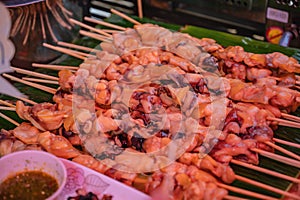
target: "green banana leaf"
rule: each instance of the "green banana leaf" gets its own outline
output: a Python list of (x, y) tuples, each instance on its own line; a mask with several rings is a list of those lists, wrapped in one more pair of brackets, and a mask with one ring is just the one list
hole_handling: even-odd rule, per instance
[(266, 42), (257, 40), (251, 38), (227, 33), (213, 30), (211, 30), (204, 28), (187, 25), (181, 29), (181, 32), (187, 33), (191, 35), (192, 36), (199, 38), (211, 38), (215, 40), (220, 44), (225, 47), (230, 46), (242, 46), (245, 50), (246, 51), (256, 53), (263, 53), (280, 52), (288, 56), (292, 56), (295, 57), (299, 62), (300, 58), (300, 49), (287, 47), (284, 47)]
[[(146, 18), (140, 19), (135, 16), (131, 16), (135, 19), (143, 23), (151, 23), (160, 25), (174, 31), (180, 31), (199, 38), (205, 37), (215, 39), (220, 44), (224, 46), (237, 45), (244, 47), (246, 51), (257, 53), (268, 53), (276, 51), (281, 52), (289, 56), (293, 56), (300, 61), (300, 50), (298, 49), (282, 47), (264, 42), (255, 40), (245, 37), (230, 34), (193, 26), (188, 26), (182, 27), (177, 25), (154, 21)], [(235, 165), (231, 165), (236, 173), (242, 176), (250, 178), (257, 181), (271, 185), (283, 190), (286, 190), (291, 187), (291, 183), (278, 178)], [(293, 167), (261, 156), (259, 166), (273, 170), (290, 176), (297, 177), (299, 173), (299, 168)], [(52, 101), (52, 95), (30, 87), (17, 83), (13, 83), (20, 91), (29, 96), (30, 99), (39, 102)], [(279, 129), (275, 131), (275, 137), (300, 144), (300, 137), (299, 130), (293, 128), (279, 127)], [(281, 198), (281, 196), (263, 189), (252, 186), (253, 185), (246, 184), (240, 181), (235, 181), (232, 185), (247, 189), (278, 198)], [(93, 48), (97, 46), (99, 42), (89, 38), (84, 37), (76, 39), (73, 43), (83, 45)], [(106, 21), (126, 27), (132, 27), (133, 24), (113, 14), (110, 18), (106, 19)], [(63, 56), (56, 64), (69, 65), (74, 65), (78, 66), (82, 61), (68, 56)], [(8, 130), (14, 128), (14, 125), (10, 124), (6, 120), (0, 119), (0, 127)], [(7, 111), (3, 111), (3, 113), (19, 122), (22, 122), (14, 112)], [(300, 155), (300, 149), (289, 147), (290, 146), (280, 145), (287, 149), (292, 151), (299, 155)], [(53, 72), (52, 70), (38, 69), (37, 71), (52, 75), (57, 75), (57, 72)], [(0, 95), (0, 99), (13, 99), (4, 95)], [(293, 115), (300, 115), (300, 110), (297, 110)], [(230, 194), (243, 197), (243, 195), (236, 194), (231, 192)], [(51, 87), (56, 87), (52, 85), (47, 85)]]

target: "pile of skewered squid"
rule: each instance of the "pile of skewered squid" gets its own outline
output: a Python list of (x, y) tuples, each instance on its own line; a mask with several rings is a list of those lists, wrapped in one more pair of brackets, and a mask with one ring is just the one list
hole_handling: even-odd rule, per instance
[[(97, 50), (93, 55), (65, 49), (65, 53), (85, 60), (78, 68), (65, 67), (59, 73), (58, 83), (60, 87), (54, 92), (53, 103), (39, 103), (31, 106), (21, 101), (10, 107), (17, 112), (19, 117), (26, 121), (9, 131), (2, 130), (0, 136), (0, 155), (24, 149), (38, 149), (47, 151), (57, 156), (79, 163), (134, 187), (159, 199), (237, 199), (227, 194), (229, 190), (253, 197), (264, 199), (275, 199), (275, 198), (230, 186), (234, 180), (239, 180), (252, 184), (293, 199), (300, 199), (298, 195), (268, 186), (235, 174), (229, 163), (238, 164), (300, 184), (298, 179), (248, 164), (259, 164), (259, 155), (264, 155), (296, 167), (300, 166), (300, 156), (277, 146), (274, 142), (286, 142), (274, 138), (274, 130), (280, 125), (300, 128), (298, 118), (287, 113), (295, 111), (300, 104), (300, 94), (297, 90), (297, 77), (294, 73), (299, 73), (300, 67), (296, 60), (279, 53), (263, 54), (246, 53), (241, 47), (222, 47), (210, 39), (199, 39), (150, 24), (138, 24), (131, 28), (115, 32), (111, 35), (89, 35), (105, 41), (100, 44), (102, 51)], [(275, 149), (281, 150), (292, 158), (288, 158), (273, 153)], [(39, 89), (48, 89), (45, 85)], [(64, 48), (55, 47), (57, 51)], [(17, 80), (9, 75), (4, 76)], [(30, 82), (22, 80), (26, 85)], [(297, 147), (296, 143), (288, 143)]]

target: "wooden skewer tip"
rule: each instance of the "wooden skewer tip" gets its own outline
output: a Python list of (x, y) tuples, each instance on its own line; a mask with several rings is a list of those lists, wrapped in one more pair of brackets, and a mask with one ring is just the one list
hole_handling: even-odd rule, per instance
[(2, 113), (0, 113), (0, 117), (15, 125), (18, 126), (20, 126), (20, 124), (14, 120), (10, 118)]
[(111, 13), (115, 14), (129, 21), (130, 22), (131, 22), (136, 25), (140, 25), (141, 23), (137, 21), (122, 13), (114, 9), (109, 10), (111, 11)]

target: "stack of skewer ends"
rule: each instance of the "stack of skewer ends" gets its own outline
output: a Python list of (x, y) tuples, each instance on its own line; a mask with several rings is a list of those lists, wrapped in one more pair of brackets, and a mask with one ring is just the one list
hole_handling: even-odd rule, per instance
[[(80, 19), (80, 14), (82, 9), (75, 1), (49, 0), (40, 1), (26, 0), (19, 1), (4, 1), (4, 3), (7, 7), (10, 13), (12, 21), (10, 36), (16, 47), (16, 53), (12, 62), (17, 64), (22, 63), (24, 68), (28, 68), (32, 62), (41, 62), (46, 63), (55, 59), (62, 54), (51, 51), (47, 48), (43, 48), (42, 43), (44, 42), (55, 43), (59, 40), (70, 41), (74, 40), (78, 35), (78, 30), (70, 20), (70, 18)], [(72, 13), (69, 9), (72, 8)]]
[[(261, 158), (266, 157), (294, 168), (300, 168), (299, 143), (277, 137), (276, 128), (283, 127), (300, 128), (300, 118), (291, 114), (296, 111), (300, 103), (299, 80), (300, 65), (295, 59), (276, 52), (268, 54), (257, 54), (245, 52), (242, 47), (236, 46), (225, 48), (208, 38), (199, 39), (152, 24), (143, 24), (113, 9), (111, 12), (135, 24), (133, 28), (127, 28), (86, 17), (85, 20), (108, 27), (103, 29), (95, 28), (71, 18), (71, 22), (86, 29), (79, 32), (83, 35), (100, 41), (101, 50), (59, 41), (56, 46), (44, 43), (45, 47), (64, 53), (83, 61), (79, 66), (48, 65), (35, 63), (34, 68), (45, 68), (58, 71), (58, 76), (52, 76), (13, 67), (16, 72), (27, 75), (21, 79), (7, 74), (2, 75), (7, 78), (52, 94), (54, 103), (39, 103), (26, 99), (21, 99), (16, 102), (0, 100), (2, 110), (16, 112), (24, 122), (20, 123), (0, 112), (0, 116), (17, 126), (14, 130), (2, 130), (0, 140), (0, 155), (23, 149), (36, 149), (45, 150), (59, 157), (66, 158), (107, 175), (157, 198), (157, 194), (170, 199), (275, 199), (279, 196), (289, 199), (300, 199), (298, 191), (287, 191), (236, 173), (231, 166), (237, 166), (299, 185), (300, 179), (261, 166), (259, 162)], [(169, 163), (160, 168), (159, 158), (163, 157), (168, 160), (160, 150), (165, 149), (170, 150), (173, 142), (182, 145), (183, 151)], [(267, 194), (231, 185), (236, 180), (266, 190)], [(139, 161), (129, 160), (137, 166), (128, 165), (129, 152), (141, 156)], [(159, 157), (150, 156), (156, 152), (160, 152)], [(131, 90), (132, 85), (139, 86)]]

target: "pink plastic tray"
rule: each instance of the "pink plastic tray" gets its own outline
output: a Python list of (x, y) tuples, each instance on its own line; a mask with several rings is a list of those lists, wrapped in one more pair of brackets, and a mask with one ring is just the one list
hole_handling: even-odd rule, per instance
[(61, 200), (68, 199), (68, 197), (72, 197), (77, 196), (76, 190), (83, 189), (87, 192), (92, 192), (97, 195), (100, 200), (104, 194), (108, 194), (113, 196), (112, 200), (151, 200), (151, 197), (135, 189), (125, 185), (111, 178), (97, 172), (88, 168), (73, 162), (69, 161), (65, 159), (61, 159), (66, 167), (68, 176), (67, 177), (67, 181), (66, 185), (58, 199)]

